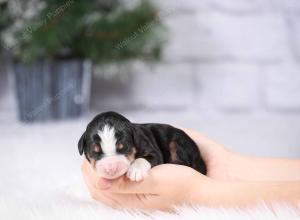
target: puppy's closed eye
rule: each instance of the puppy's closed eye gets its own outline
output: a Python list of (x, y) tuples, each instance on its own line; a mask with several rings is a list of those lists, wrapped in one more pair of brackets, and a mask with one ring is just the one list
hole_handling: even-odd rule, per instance
[(94, 134), (92, 137), (94, 142), (99, 143), (100, 143), (101, 140), (98, 134)]

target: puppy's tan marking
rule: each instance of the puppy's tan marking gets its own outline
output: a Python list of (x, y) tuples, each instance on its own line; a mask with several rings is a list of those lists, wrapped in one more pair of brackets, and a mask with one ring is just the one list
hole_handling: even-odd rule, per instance
[(175, 162), (173, 163), (177, 162), (177, 151), (176, 142), (172, 141), (171, 141), (169, 145), (169, 149), (170, 153), (171, 162)]
[(122, 148), (123, 150), (124, 145), (122, 144), (117, 144), (117, 149), (121, 150)]
[(98, 153), (100, 152), (100, 146), (96, 145), (94, 145), (94, 151)]
[(136, 148), (133, 147), (130, 153), (126, 156), (129, 161), (130, 161), (130, 163), (134, 161), (135, 160)]

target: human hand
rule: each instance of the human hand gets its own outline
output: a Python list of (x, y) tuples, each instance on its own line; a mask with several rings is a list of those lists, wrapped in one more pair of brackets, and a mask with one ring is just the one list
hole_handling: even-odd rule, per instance
[(179, 128), (182, 130), (191, 138), (192, 138), (197, 145), (201, 153), (201, 155), (206, 165), (207, 169), (207, 176), (218, 180), (231, 180), (230, 172), (228, 166), (231, 158), (234, 154), (234, 153), (228, 150), (223, 146), (211, 140), (200, 133), (189, 129), (183, 128)]
[[(201, 190), (199, 187), (199, 179), (200, 181), (200, 185), (204, 186), (204, 179), (207, 184), (209, 178), (188, 167), (178, 165), (166, 164), (157, 166), (151, 169), (148, 176), (142, 182), (134, 183), (127, 179), (125, 176), (113, 181), (97, 177), (89, 163), (85, 161), (82, 166), (83, 175), (91, 196), (96, 200), (113, 207), (141, 208), (146, 209), (157, 209), (170, 210), (174, 204), (183, 203), (187, 203), (191, 200), (193, 191), (197, 190), (197, 196)], [(228, 179), (226, 167), (227, 161), (231, 154), (231, 152), (227, 151), (223, 146), (214, 142), (197, 132), (184, 128), (180, 128), (183, 130), (195, 141), (199, 148), (208, 170), (207, 176), (213, 179), (226, 180)]]
[[(190, 130), (181, 128), (195, 141), (199, 148), (208, 170), (207, 177), (201, 174), (191, 168), (179, 165), (165, 164), (157, 166), (151, 169), (148, 176), (141, 182), (131, 182), (125, 176), (115, 180), (107, 180), (97, 177), (89, 163), (85, 161), (82, 166), (83, 175), (91, 196), (98, 201), (113, 207), (137, 208), (149, 210), (154, 209), (166, 210), (171, 211), (174, 205), (185, 203), (220, 206), (229, 206), (233, 207), (254, 204), (258, 201), (283, 201), (288, 202), (299, 201), (300, 193), (299, 182), (252, 182), (259, 180), (277, 181), (288, 180), (297, 180), (297, 176), (299, 172), (299, 160), (282, 160), (277, 159), (245, 157), (231, 152), (197, 132)], [(233, 182), (233, 180), (251, 180), (251, 182)], [(246, 172), (250, 166), (252, 172)]]
[(237, 181), (235, 180), (244, 181), (300, 181), (300, 160), (298, 159), (277, 158), (259, 157), (243, 155), (225, 149), (224, 146), (220, 145), (209, 139), (200, 133), (189, 129), (180, 128), (194, 140), (198, 147), (207, 167), (207, 175), (213, 179), (225, 181)]
[(143, 181), (139, 182), (132, 182), (127, 177), (123, 176), (115, 180), (109, 180), (97, 177), (90, 164), (85, 160), (82, 166), (82, 172), (92, 198), (109, 206), (117, 208), (137, 208), (147, 210), (157, 209), (171, 211), (174, 205), (185, 203), (191, 203), (193, 199), (194, 193), (196, 190), (198, 196), (201, 191), (201, 186), (199, 189), (199, 183), (203, 183), (203, 185), (208, 182), (208, 178), (189, 167), (171, 164), (165, 164), (153, 167)]

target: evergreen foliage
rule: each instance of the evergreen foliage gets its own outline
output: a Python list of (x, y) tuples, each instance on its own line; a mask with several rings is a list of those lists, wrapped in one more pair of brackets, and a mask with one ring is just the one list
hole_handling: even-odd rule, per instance
[[(113, 61), (124, 60), (133, 58), (154, 59), (160, 59), (162, 46), (165, 38), (165, 30), (162, 24), (159, 12), (155, 6), (148, 0), (141, 0), (134, 4), (118, 0), (69, 0), (65, 1), (57, 0), (38, 1), (40, 6), (37, 12), (25, 20), (21, 26), (11, 31), (8, 23), (16, 22), (17, 18), (9, 15), (7, 8), (3, 6), (0, 16), (0, 30), (8, 31), (15, 40), (11, 50), (16, 58), (24, 62), (30, 62), (41, 59), (50, 58), (86, 58), (90, 59), (95, 63), (100, 63), (106, 61)], [(12, 17), (14, 21), (10, 21)]]

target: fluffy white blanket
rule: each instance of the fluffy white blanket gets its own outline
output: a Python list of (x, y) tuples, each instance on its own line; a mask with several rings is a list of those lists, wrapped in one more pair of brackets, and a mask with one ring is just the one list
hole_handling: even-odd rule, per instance
[[(287, 220), (300, 219), (300, 215), (297, 215), (296, 211), (286, 206), (278, 205), (274, 207), (274, 212), (263, 205), (257, 207), (250, 210), (224, 209), (211, 209), (200, 207), (191, 208), (189, 207), (178, 207), (177, 214), (168, 214), (160, 212), (156, 212), (146, 216), (140, 212), (124, 210), (114, 210), (101, 204), (97, 203), (90, 198), (83, 183), (73, 185), (83, 179), (80, 173), (80, 167), (82, 160), (77, 151), (77, 144), (78, 138), (82, 133), (82, 129), (87, 125), (87, 121), (82, 121), (58, 123), (43, 125), (39, 124), (30, 126), (20, 125), (15, 125), (11, 122), (4, 124), (0, 123), (1, 136), (0, 141), (0, 147), (7, 149), (2, 151), (0, 155), (0, 220), (48, 220), (61, 219), (65, 220), (112, 219), (120, 220), (135, 219), (170, 219), (174, 220), (179, 219), (213, 219), (231, 220), (238, 219), (260, 219), (265, 220), (280, 219)], [(250, 146), (255, 145), (255, 143), (246, 141)], [(274, 138), (274, 145), (278, 144), (278, 140)], [(208, 125), (211, 123), (199, 123), (193, 122), (196, 124), (203, 124)], [(162, 121), (160, 120), (154, 120), (151, 114), (151, 121)], [(222, 134), (224, 129), (219, 129)], [(250, 141), (256, 138), (249, 138)], [(224, 133), (225, 136), (229, 134)]]
[(237, 219), (239, 220), (244, 219), (261, 219), (265, 220), (280, 219), (287, 220), (300, 219), (300, 214), (294, 209), (285, 205), (275, 205), (273, 211), (263, 204), (260, 205), (255, 208), (245, 210), (233, 209), (193, 207), (182, 206), (177, 208), (177, 213), (173, 214), (160, 212), (159, 211), (146, 215), (136, 210), (115, 210), (94, 201), (90, 199), (82, 183), (78, 184), (78, 185), (55, 191), (46, 195), (41, 195), (38, 200), (28, 201), (22, 201), (21, 199), (3, 198), (0, 201), (0, 219), (7, 220), (14, 219), (18, 220), (22, 219), (31, 220), (45, 220), (52, 219), (75, 220), (114, 219), (118, 220), (122, 219), (126, 220), (143, 219), (171, 219), (169, 220), (184, 219), (192, 220), (211, 219), (209, 220), (220, 219), (224, 220), (228, 219), (232, 220)]

